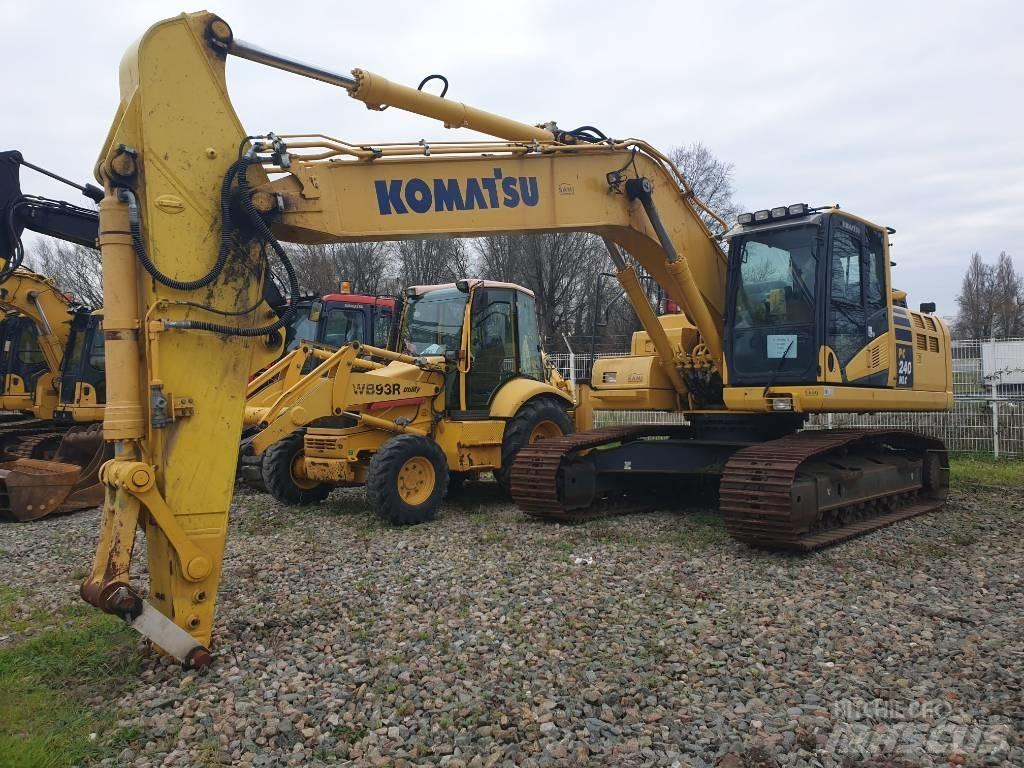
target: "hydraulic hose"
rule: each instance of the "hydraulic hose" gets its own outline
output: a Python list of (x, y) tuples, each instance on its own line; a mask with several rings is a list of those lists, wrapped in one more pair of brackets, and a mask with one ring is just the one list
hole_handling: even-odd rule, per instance
[(241, 207), (246, 216), (265, 242), (269, 242), (285, 270), (289, 284), (289, 303), (275, 322), (252, 328), (242, 328), (199, 320), (165, 321), (165, 327), (173, 329), (206, 331), (239, 337), (254, 337), (270, 335), (291, 322), (294, 315), (296, 298), (300, 292), (296, 272), (284, 249), (274, 236), (269, 226), (252, 203), (247, 176), (247, 169), (254, 159), (249, 153), (231, 165), (222, 182), (220, 199), (221, 219), (220, 243), (216, 262), (206, 275), (192, 281), (180, 281), (163, 274), (146, 252), (141, 230), (141, 219), (138, 202), (131, 190), (118, 188), (118, 198), (128, 203), (130, 230), (136, 255), (146, 272), (160, 284), (181, 291), (196, 291), (213, 283), (223, 271), (232, 250), (231, 184), (237, 179)]

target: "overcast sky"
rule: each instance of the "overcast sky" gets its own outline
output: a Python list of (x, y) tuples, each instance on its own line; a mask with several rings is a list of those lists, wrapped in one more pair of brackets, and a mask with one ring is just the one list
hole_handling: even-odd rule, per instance
[[(449, 97), (531, 123), (554, 119), (565, 128), (594, 124), (613, 137), (641, 137), (662, 148), (698, 140), (734, 166), (738, 199), (749, 210), (796, 202), (834, 203), (894, 229), (895, 284), (910, 291), (911, 303), (936, 299), (941, 314), (951, 314), (967, 259), (974, 250), (991, 260), (1006, 249), (1024, 271), (1024, 6), (1018, 2), (864, 2), (807, 4), (770, 2), (559, 3), (525, 0), (512, 3), (466, 2), (289, 3), (222, 0), (209, 8), (230, 23), (237, 38), (341, 72), (360, 66), (413, 86), (426, 74), (440, 71), (450, 79)], [(0, 148), (19, 148), (27, 159), (77, 179), (87, 181), (118, 102), (117, 67), (123, 52), (152, 22), (188, 9), (175, 2), (33, 2), (2, 0), (4, 109), (0, 113)], [(372, 113), (338, 89), (230, 58), (227, 77), (235, 107), (250, 132), (321, 132), (361, 142), (456, 137), (433, 121), (399, 112)], [(24, 191), (74, 200), (73, 191), (24, 171)]]

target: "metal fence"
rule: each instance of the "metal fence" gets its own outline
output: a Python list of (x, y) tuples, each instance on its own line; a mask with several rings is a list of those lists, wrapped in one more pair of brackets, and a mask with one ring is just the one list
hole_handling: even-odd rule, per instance
[[(985, 454), (997, 457), (1024, 458), (1024, 338), (1001, 341), (954, 341), (952, 349), (955, 403), (952, 411), (935, 413), (826, 414), (811, 416), (807, 428), (827, 429), (850, 426), (905, 428), (942, 438), (951, 451)], [(686, 423), (678, 414), (650, 411), (604, 412), (595, 413), (595, 425), (622, 424)], [(584, 379), (589, 378), (592, 359), (590, 355), (561, 353), (547, 356), (563, 376)]]

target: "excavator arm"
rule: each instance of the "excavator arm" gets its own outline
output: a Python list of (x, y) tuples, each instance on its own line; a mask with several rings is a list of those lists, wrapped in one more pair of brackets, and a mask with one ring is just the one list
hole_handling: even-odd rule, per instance
[[(127, 52), (121, 67), (121, 103), (96, 169), (105, 191), (100, 211), (108, 382), (104, 434), (116, 444), (115, 457), (101, 473), (108, 489), (96, 561), (81, 590), (86, 601), (131, 620), (162, 647), (195, 664), (207, 659), (248, 377), (277, 358), (283, 321), (261, 299), (267, 255), (281, 254), (279, 239), (313, 243), (393, 239), (445, 234), (469, 237), (491, 233), (584, 230), (598, 233), (630, 253), (694, 319), (705, 341), (698, 349), (671, 349), (656, 321), (645, 330), (662, 341), (666, 364), (715, 372), (720, 359), (726, 260), (699, 219), (698, 204), (669, 160), (639, 140), (594, 143), (465, 108), (359, 71), (350, 94), (374, 107), (386, 102), (458, 125), (498, 134), (506, 140), (426, 145), (360, 146), (318, 136), (249, 138), (228, 98), (223, 65), (229, 52), (254, 55), (217, 16), (200, 12), (156, 24)], [(127, 582), (136, 523), (145, 528), (152, 584), (147, 602)], [(628, 291), (634, 270), (615, 248), (615, 254)], [(266, 54), (263, 62), (279, 66), (283, 59)]]
[[(96, 560), (81, 590), (86, 601), (128, 620), (159, 645), (188, 664), (206, 664), (227, 527), (236, 447), (242, 427), (248, 376), (276, 358), (288, 309), (278, 316), (261, 297), (268, 255), (293, 274), (280, 241), (324, 243), (446, 236), (471, 237), (503, 233), (587, 231), (602, 237), (680, 407), (722, 408), (727, 260), (699, 216), (705, 208), (667, 157), (640, 139), (612, 140), (591, 130), (528, 125), (396, 84), (362, 69), (345, 76), (288, 59), (235, 39), (227, 23), (211, 13), (195, 13), (162, 22), (149, 29), (121, 61), (121, 103), (95, 169), (106, 193), (100, 205), (100, 243), (103, 255), (108, 400), (103, 432), (115, 445), (115, 458), (101, 472), (107, 490)], [(494, 140), (374, 145), (353, 143), (319, 134), (254, 136), (241, 125), (228, 96), (224, 60), (231, 54), (336, 85), (373, 110), (390, 106), (491, 135)], [(682, 308), (697, 330), (670, 336), (652, 310), (627, 254)], [(145, 528), (151, 583), (147, 599), (128, 582), (136, 525)]]
[(5, 265), (0, 271), (0, 280), (13, 273), (22, 263), (24, 252), (21, 236), (25, 229), (91, 248), (97, 248), (98, 214), (94, 211), (66, 202), (22, 193), (20, 181), (20, 169), (25, 166), (80, 190), (84, 196), (97, 203), (102, 199), (103, 190), (91, 184), (80, 185), (26, 161), (19, 151), (0, 151), (0, 253)]

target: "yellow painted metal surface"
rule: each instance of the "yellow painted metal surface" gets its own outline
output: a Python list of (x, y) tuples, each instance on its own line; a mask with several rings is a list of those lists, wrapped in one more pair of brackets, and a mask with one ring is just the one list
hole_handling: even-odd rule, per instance
[(473, 471), (495, 469), (501, 467), (501, 446), (504, 433), (505, 421), (496, 419), (476, 421), (458, 421), (449, 419), (439, 423), (435, 435), (435, 440), (445, 454), (449, 468), (458, 471)]
[[(114, 544), (138, 500), (146, 504), (145, 526), (151, 583), (149, 601), (204, 645), (209, 645), (248, 375), (277, 356), (261, 339), (233, 338), (209, 333), (164, 331), (157, 342), (144, 337), (142, 322), (167, 319), (226, 320), (199, 309), (172, 303), (183, 299), (235, 312), (259, 303), (262, 267), (258, 254), (235, 253), (223, 275), (208, 290), (186, 293), (169, 289), (143, 276), (124, 234), (126, 221), (122, 203), (110, 192), (100, 208), (104, 276), (108, 403), (104, 429), (107, 439), (117, 439), (116, 455), (104, 477), (118, 477), (117, 465), (141, 458), (154, 469), (154, 483), (145, 500), (128, 485), (112, 486), (106, 502), (95, 568), (83, 587), (83, 594), (97, 604), (113, 582), (107, 564), (112, 548), (121, 559), (125, 542)], [(98, 166), (99, 178), (110, 191), (121, 144), (137, 152), (137, 176), (129, 180), (142, 206), (143, 238), (150, 256), (163, 272), (181, 280), (205, 275), (216, 259), (219, 236), (219, 189), (245, 133), (227, 98), (223, 62), (203, 41), (204, 16), (174, 18), (153, 27), (125, 54), (120, 71), (121, 103)], [(160, 430), (152, 427), (149, 394), (153, 383), (161, 383), (168, 398), (184, 395), (195, 400), (194, 414)], [(180, 529), (188, 545), (201, 551), (211, 565), (200, 580), (193, 580), (170, 525)], [(181, 210), (170, 210), (156, 202), (169, 194), (181, 200)], [(159, 347), (159, 382), (153, 372), (155, 342)], [(251, 323), (251, 317), (225, 319), (240, 325)]]
[(807, 386), (776, 385), (772, 387), (768, 399), (764, 394), (764, 387), (728, 387), (723, 394), (728, 411), (767, 412), (772, 410), (771, 398), (792, 397), (795, 411), (803, 413), (866, 413), (892, 411), (934, 411), (949, 410), (954, 402), (952, 392), (936, 391), (922, 391), (914, 389), (894, 389), (823, 384)]
[(502, 386), (492, 400), (489, 409), (490, 417), (495, 418), (512, 418), (526, 402), (534, 397), (543, 396), (553, 397), (571, 407), (572, 401), (568, 395), (547, 383), (525, 378), (516, 378), (508, 381)]

